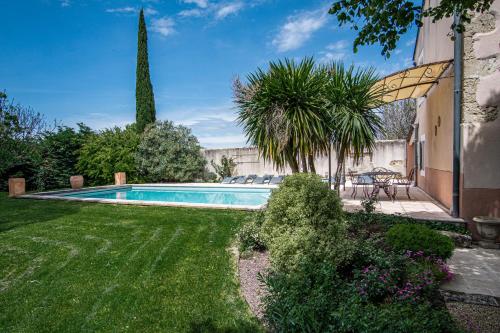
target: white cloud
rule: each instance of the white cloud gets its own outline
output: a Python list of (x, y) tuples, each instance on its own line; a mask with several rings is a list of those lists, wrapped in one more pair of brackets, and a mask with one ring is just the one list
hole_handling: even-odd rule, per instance
[(166, 37), (176, 32), (174, 28), (175, 24), (174, 20), (168, 17), (162, 17), (157, 19), (153, 18), (151, 21), (151, 31), (156, 32), (165, 37)]
[(178, 13), (179, 16), (184, 17), (199, 17), (203, 16), (203, 12), (199, 9), (195, 8), (196, 9), (184, 10)]
[(208, 0), (183, 0), (182, 2), (186, 3), (187, 4), (194, 4), (201, 8), (207, 8), (209, 4)]
[(71, 4), (70, 0), (61, 0), (60, 3), (62, 7), (67, 7), (71, 5)]
[(111, 13), (127, 14), (131, 13), (135, 13), (138, 11), (137, 9), (133, 7), (128, 6), (126, 7), (114, 8), (106, 9), (106, 12)]
[(237, 13), (244, 8), (244, 4), (241, 2), (235, 2), (231, 3), (225, 4), (221, 6), (216, 10), (215, 15), (216, 19), (223, 19), (228, 16)]
[(403, 62), (404, 66), (407, 67), (413, 66), (413, 59), (410, 57), (406, 57)]
[(407, 46), (411, 46), (415, 44), (415, 39), (414, 41), (413, 39), (408, 41), (404, 44)]
[(321, 52), (321, 54), (323, 54), (321, 58), (319, 59), (320, 63), (328, 63), (334, 61), (338, 61), (343, 59), (346, 57), (346, 53), (342, 52)]
[(347, 40), (340, 40), (336, 42), (328, 45), (327, 44), (326, 49), (333, 51), (334, 50), (342, 50), (347, 48), (349, 44)]
[(395, 55), (401, 54), (402, 52), (402, 50), (400, 49), (396, 49), (394, 52)]
[(153, 16), (158, 14), (158, 11), (156, 9), (149, 7), (144, 9), (144, 15), (147, 16)]
[[(139, 9), (135, 7), (127, 6), (126, 7), (112, 8), (106, 9), (106, 12), (110, 13), (121, 14), (134, 14), (139, 13)], [(157, 10), (151, 7), (146, 7), (148, 8), (144, 8), (144, 15), (147, 16), (153, 16), (158, 14)]]
[(311, 11), (288, 17), (287, 22), (281, 27), (279, 32), (272, 42), (279, 52), (285, 52), (299, 48), (307, 41), (311, 38), (313, 33), (323, 27), (327, 21), (328, 17), (326, 12), (322, 10)]

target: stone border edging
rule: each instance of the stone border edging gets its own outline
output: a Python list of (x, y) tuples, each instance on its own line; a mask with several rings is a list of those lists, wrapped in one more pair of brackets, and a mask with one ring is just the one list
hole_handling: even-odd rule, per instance
[(500, 298), (495, 296), (478, 294), (470, 294), (454, 291), (439, 289), (440, 293), (446, 302), (458, 302), (470, 304), (486, 305), (489, 306), (500, 307)]

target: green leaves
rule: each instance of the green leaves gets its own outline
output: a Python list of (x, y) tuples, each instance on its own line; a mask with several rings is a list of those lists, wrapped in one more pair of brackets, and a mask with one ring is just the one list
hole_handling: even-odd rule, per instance
[(140, 173), (147, 181), (156, 182), (181, 182), (192, 181), (202, 177), (206, 161), (202, 155), (198, 141), (191, 133), (190, 129), (183, 126), (174, 126), (172, 122), (166, 121), (156, 123), (147, 127), (141, 138), (136, 157), (137, 167)]
[(374, 147), (377, 132), (382, 131), (380, 119), (373, 110), (382, 104), (381, 99), (383, 91), (372, 88), (378, 79), (373, 68), (356, 68), (352, 65), (347, 68), (340, 62), (334, 62), (324, 68), (330, 75), (330, 79), (326, 89), (326, 96), (331, 113), (330, 124), (332, 141), (339, 155), (339, 162), (343, 163), (344, 158), (351, 155), (356, 162), (366, 153), (371, 153)]
[(85, 176), (86, 180), (92, 185), (101, 185), (113, 183), (114, 172), (126, 172), (128, 181), (133, 182), (137, 180), (137, 175), (135, 161), (135, 155), (139, 141), (139, 136), (134, 125), (130, 125), (123, 129), (117, 127), (110, 129), (106, 129), (97, 134), (93, 134), (87, 137), (81, 149), (77, 165), (77, 170)]
[(249, 142), (258, 147), (264, 159), (271, 161), (279, 168), (284, 168), (287, 163), (294, 172), (298, 172), (298, 161), (299, 155), (304, 156), (323, 152), (328, 148), (324, 138), (328, 136), (328, 127), (325, 121), (325, 113), (323, 92), (328, 80), (325, 72), (316, 69), (313, 58), (305, 58), (299, 63), (288, 59), (276, 62), (270, 62), (268, 71), (258, 70), (247, 77), (248, 83), (244, 84), (236, 79), (234, 86), (235, 102), (240, 110), (238, 120), (243, 127)]
[[(463, 23), (468, 23), (474, 12), (480, 13), (488, 10), (493, 0), (441, 0), (437, 6), (424, 9), (420, 6), (420, 2), (407, 0), (341, 0), (335, 2), (330, 8), (329, 13), (337, 16), (339, 26), (350, 25), (354, 30), (359, 31), (352, 48), (356, 53), (359, 46), (366, 45), (380, 44), (382, 48), (381, 54), (387, 58), (391, 56), (391, 51), (395, 49), (401, 35), (408, 31), (412, 24), (421, 26), (423, 17), (431, 17), (433, 23), (445, 17), (452, 17), (457, 10)], [(456, 28), (460, 31), (464, 30), (465, 25), (461, 24)]]

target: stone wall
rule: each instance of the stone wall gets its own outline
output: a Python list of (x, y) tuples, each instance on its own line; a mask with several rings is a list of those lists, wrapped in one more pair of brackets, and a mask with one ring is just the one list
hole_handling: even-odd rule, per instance
[(496, 0), (492, 5), (489, 12), (476, 15), (467, 26), (464, 35), (464, 82), (462, 128), (462, 165), (461, 212), (461, 216), (467, 219), (480, 215), (500, 216), (500, 72), (500, 0)]
[[(222, 156), (232, 157), (237, 164), (236, 171), (236, 175), (242, 175), (255, 174), (259, 175), (270, 174), (291, 174), (291, 170), (287, 168), (284, 170), (276, 170), (271, 162), (266, 162), (260, 157), (256, 148), (226, 148), (222, 149), (209, 149), (202, 151), (208, 162), (208, 167), (210, 171), (214, 171), (210, 163), (213, 159), (214, 163), (219, 163)], [(361, 172), (369, 171), (375, 167), (383, 167), (406, 174), (406, 144), (405, 140), (382, 140), (377, 142), (375, 150), (371, 156), (365, 156), (356, 166), (350, 158), (346, 164), (348, 168)], [(328, 158), (326, 156), (316, 158), (315, 163), (317, 174), (324, 176), (328, 174)], [(332, 154), (332, 173), (335, 172), (336, 160), (334, 151)]]

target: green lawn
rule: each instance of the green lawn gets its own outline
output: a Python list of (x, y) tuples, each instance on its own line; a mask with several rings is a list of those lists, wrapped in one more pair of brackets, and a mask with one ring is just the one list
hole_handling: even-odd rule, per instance
[(239, 293), (234, 259), (228, 250), (238, 228), (246, 213), (234, 211), (156, 207), (122, 206), (82, 203), (10, 199), (0, 192), (0, 332), (177, 332), (258, 332), (260, 328)]

